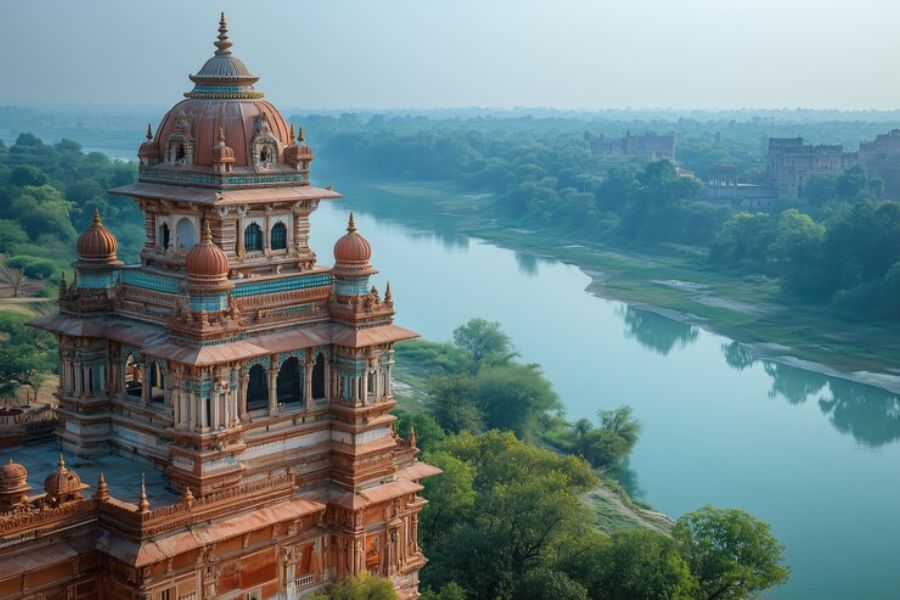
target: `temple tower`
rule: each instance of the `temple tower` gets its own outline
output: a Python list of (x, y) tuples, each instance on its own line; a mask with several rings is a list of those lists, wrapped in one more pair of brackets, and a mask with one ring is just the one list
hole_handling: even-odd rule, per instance
[[(59, 440), (65, 452), (80, 456), (123, 455), (164, 473), (167, 485), (181, 500), (173, 505), (159, 505), (141, 482), (139, 501), (126, 506), (115, 498), (103, 477), (93, 498), (83, 498), (81, 480), (58, 492), (58, 504), (99, 511), (118, 536), (149, 550), (100, 578), (112, 597), (193, 598), (295, 598), (345, 576), (368, 572), (391, 578), (403, 598), (417, 598), (418, 572), (425, 562), (417, 543), (417, 515), (423, 505), (419, 480), (440, 471), (417, 461), (414, 443), (395, 436), (391, 379), (395, 343), (418, 335), (393, 323), (394, 305), (389, 287), (383, 294), (370, 285), (372, 249), (350, 218), (347, 234), (335, 242), (333, 266), (319, 264), (309, 244), (310, 215), (322, 200), (340, 199), (339, 193), (310, 184), (311, 151), (300, 128), (296, 128), (254, 87), (258, 80), (234, 54), (223, 14), (213, 56), (190, 78), (194, 85), (139, 145), (139, 181), (109, 191), (115, 196), (132, 198), (143, 212), (146, 237), (136, 266), (118, 261), (116, 239), (97, 216), (79, 240), (75, 281), (61, 286), (58, 314), (36, 320), (35, 325), (53, 332), (60, 340)], [(0, 504), (37, 507), (44, 499), (26, 500), (27, 488), (10, 465)], [(153, 553), (167, 539), (173, 539), (166, 556)], [(242, 532), (231, 541), (219, 537), (231, 530)], [(62, 461), (56, 479), (66, 479)]]

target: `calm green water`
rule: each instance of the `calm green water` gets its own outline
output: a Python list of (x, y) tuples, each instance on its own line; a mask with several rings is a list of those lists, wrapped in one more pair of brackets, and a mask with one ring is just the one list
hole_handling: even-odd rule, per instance
[(897, 396), (878, 389), (764, 361), (752, 361), (728, 339), (616, 302), (593, 297), (584, 291), (590, 279), (577, 268), (554, 261), (541, 260), (447, 232), (442, 216), (425, 211), (415, 203), (362, 187), (341, 186), (348, 200), (323, 204), (313, 218), (313, 246), (324, 264), (331, 261), (331, 245), (343, 233), (349, 208), (356, 209), (359, 229), (372, 243), (379, 290), (390, 279), (400, 322), (434, 340), (448, 340), (454, 328), (475, 315), (502, 322), (526, 361), (541, 363), (571, 418), (593, 417), (598, 409), (625, 404), (633, 406), (645, 429), (630, 461), (633, 491), (675, 518), (706, 503), (746, 509), (769, 522), (783, 544), (792, 573), (790, 584), (766, 594), (767, 598), (865, 599), (900, 598), (900, 401)]

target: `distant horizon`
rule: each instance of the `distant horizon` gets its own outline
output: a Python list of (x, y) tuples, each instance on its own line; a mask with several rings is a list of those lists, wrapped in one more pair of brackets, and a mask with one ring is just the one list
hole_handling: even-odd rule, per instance
[(574, 0), (498, 0), (489, 3), (467, 0), (445, 3), (387, 0), (375, 4), (338, 0), (327, 3), (282, 0), (260, 5), (224, 0), (214, 5), (166, 0), (139, 5), (108, 0), (79, 4), (53, 0), (37, 3), (14, 0), (6, 4), (0, 27), (0, 53), (4, 74), (0, 104), (85, 103), (172, 105), (193, 85), (186, 77), (211, 57), (220, 8), (227, 12), (234, 53), (261, 79), (257, 87), (277, 106), (322, 107), (314, 110), (411, 110), (478, 107), (549, 107), (569, 111), (635, 110), (720, 111), (808, 108), (812, 110), (875, 111), (900, 109), (900, 82), (892, 74), (900, 43), (894, 29), (900, 18), (900, 3), (883, 0), (860, 0), (853, 4), (828, 0), (759, 0), (747, 4), (714, 0), (611, 0), (599, 4)]
[[(669, 113), (674, 114), (697, 113), (711, 114), (734, 113), (807, 113), (820, 114), (824, 113), (882, 115), (900, 115), (900, 106), (893, 108), (783, 107), (755, 107), (747, 106), (730, 108), (726, 107), (628, 107), (573, 108), (537, 105), (533, 106), (438, 106), (357, 107), (351, 106), (324, 107), (276, 106), (281, 112), (330, 115), (339, 114), (427, 113), (432, 112), (454, 113), (471, 112), (518, 112), (522, 113), (537, 112), (553, 112), (565, 114), (640, 113)], [(171, 104), (159, 103), (136, 104), (113, 102), (51, 102), (47, 101), (21, 102), (0, 102), (0, 109), (8, 108), (42, 110), (114, 110), (122, 112), (139, 112), (149, 110), (157, 110), (164, 114), (179, 100), (175, 100)]]

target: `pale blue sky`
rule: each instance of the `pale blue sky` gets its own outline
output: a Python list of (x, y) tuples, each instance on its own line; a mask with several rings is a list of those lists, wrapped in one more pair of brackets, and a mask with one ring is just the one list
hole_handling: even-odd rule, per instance
[(227, 11), (235, 53), (262, 78), (258, 87), (283, 108), (537, 107), (582, 108), (900, 108), (900, 79), (898, 75), (900, 4), (897, 0), (543, 0), (390, 0), (250, 1), (95, 0), (79, 2), (14, 0), (3, 2), (0, 23), (0, 103), (89, 103), (169, 105), (191, 87), (186, 74), (196, 72), (212, 51), (219, 9)]

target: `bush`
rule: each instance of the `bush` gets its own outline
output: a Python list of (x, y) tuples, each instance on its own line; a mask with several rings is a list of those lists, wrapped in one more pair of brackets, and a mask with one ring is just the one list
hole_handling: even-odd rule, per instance
[(7, 259), (6, 264), (10, 267), (22, 270), (26, 276), (36, 279), (44, 280), (50, 278), (56, 273), (57, 269), (56, 265), (50, 260), (24, 255), (26, 256), (17, 256)]

